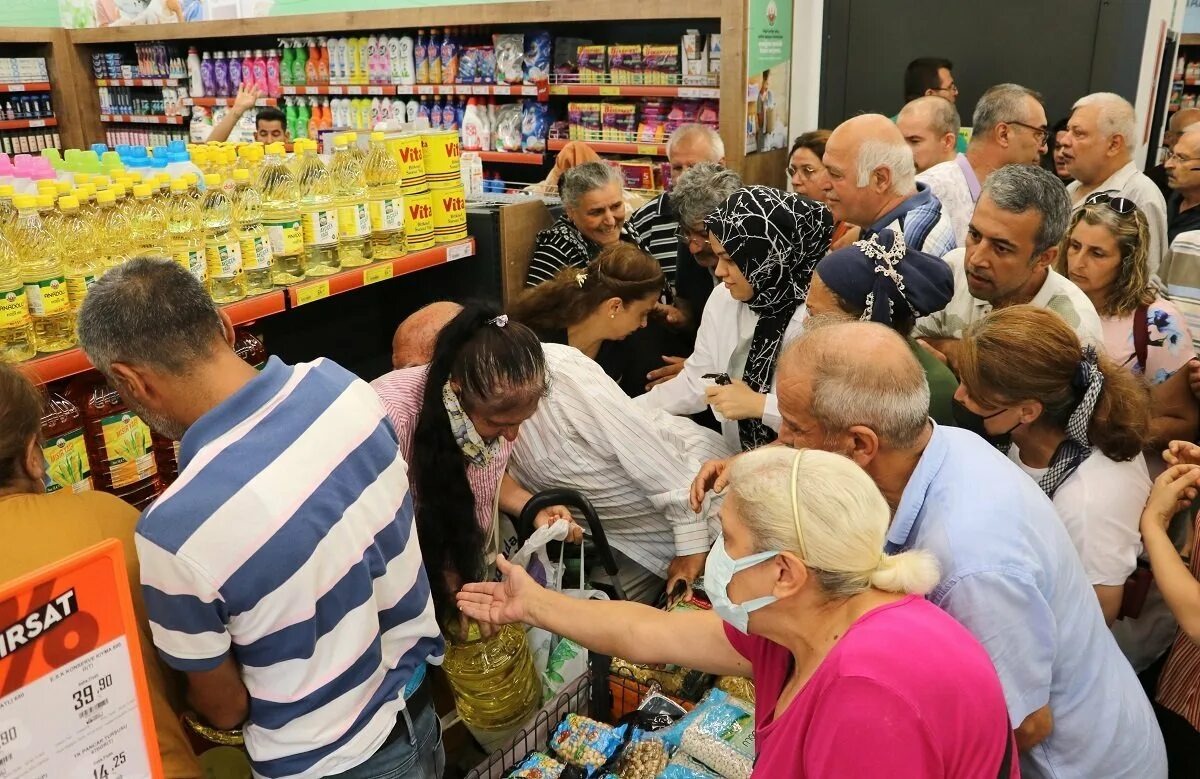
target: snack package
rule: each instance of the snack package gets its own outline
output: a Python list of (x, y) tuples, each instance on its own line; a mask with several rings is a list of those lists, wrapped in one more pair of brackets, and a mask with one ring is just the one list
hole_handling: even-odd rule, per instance
[(643, 64), (642, 45), (612, 45), (607, 48), (608, 66), (612, 84), (643, 84)]
[(741, 703), (731, 698), (723, 702), (708, 707), (686, 727), (682, 735), (680, 749), (694, 759), (721, 776), (731, 779), (748, 779), (753, 769), (755, 755), (754, 726), (753, 714)]
[(478, 48), (474, 47), (467, 47), (460, 52), (458, 66), (458, 83), (467, 84), (477, 83), (478, 77)]
[(632, 142), (636, 140), (636, 117), (637, 109), (636, 105), (628, 103), (604, 103), (601, 107), (601, 122), (603, 130), (603, 140), (615, 142)]
[(526, 757), (512, 772), (507, 775), (506, 779), (559, 779), (565, 769), (564, 765), (548, 755), (538, 752), (533, 752)]
[(642, 50), (642, 64), (644, 76), (644, 83), (666, 85), (678, 83), (678, 75), (680, 70), (678, 45), (643, 45)]
[(672, 758), (665, 769), (659, 774), (658, 779), (721, 779), (718, 775), (713, 773), (700, 764), (684, 754), (679, 754)]
[(491, 84), (498, 83), (497, 79), (496, 64), (496, 52), (494, 47), (482, 46), (478, 48), (477, 83)]
[(619, 162), (619, 168), (626, 190), (654, 190), (654, 163), (648, 160), (628, 160)]
[(569, 764), (586, 770), (589, 775), (603, 766), (621, 746), (627, 725), (616, 728), (577, 714), (568, 714), (558, 726), (550, 740), (551, 747), (558, 756)]
[(493, 45), (495, 60), (495, 83), (502, 84), (521, 84), (523, 77), (523, 67), (525, 52), (524, 34), (512, 34), (493, 34)]
[(570, 140), (600, 140), (602, 127), (601, 120), (601, 104), (590, 102), (572, 102), (568, 104), (569, 134)]
[[(703, 698), (687, 715), (668, 728), (652, 732), (651, 737), (662, 740), (667, 747), (668, 751), (673, 753), (680, 747), (685, 730), (709, 710), (722, 705), (729, 705), (738, 706), (737, 702), (726, 693), (720, 690), (711, 689)], [(752, 710), (748, 707), (742, 707), (743, 713), (749, 715)]]
[(668, 757), (664, 744), (660, 741), (652, 739), (640, 739), (624, 748), (617, 766), (617, 776), (621, 779), (655, 779), (668, 766)]
[(577, 67), (579, 75), (579, 84), (599, 84), (604, 83), (607, 76), (607, 48), (602, 45), (589, 45), (577, 47)]
[(528, 99), (523, 101), (522, 107), (521, 142), (523, 150), (529, 152), (544, 152), (546, 147), (546, 141), (548, 130), (548, 106), (534, 99)]
[(522, 108), (519, 103), (506, 103), (498, 106), (496, 124), (493, 130), (493, 137), (496, 151), (516, 152), (521, 150)]
[(529, 84), (548, 80), (552, 61), (551, 54), (551, 37), (549, 32), (539, 31), (532, 34), (526, 44), (524, 56), (524, 83)]

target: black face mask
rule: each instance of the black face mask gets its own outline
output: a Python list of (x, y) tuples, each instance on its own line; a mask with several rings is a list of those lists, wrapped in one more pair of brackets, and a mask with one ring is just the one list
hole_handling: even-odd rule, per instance
[(952, 412), (956, 425), (961, 428), (977, 434), (993, 446), (1002, 451), (1006, 451), (1011, 445), (1011, 433), (1023, 423), (1019, 421), (1006, 432), (999, 434), (990, 433), (986, 428), (985, 421), (1001, 414), (1008, 409), (1001, 409), (991, 415), (983, 415), (973, 412), (960, 402), (957, 398), (952, 398)]

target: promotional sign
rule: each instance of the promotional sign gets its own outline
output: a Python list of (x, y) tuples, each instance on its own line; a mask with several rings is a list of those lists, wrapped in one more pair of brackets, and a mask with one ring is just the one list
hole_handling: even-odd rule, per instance
[(746, 152), (763, 151), (787, 147), (789, 143), (787, 123), (789, 113), (790, 67), (793, 24), (793, 0), (749, 0), (746, 56), (747, 68), (747, 93)]
[(111, 539), (0, 587), (0, 779), (147, 779), (161, 779), (162, 771), (121, 544)]

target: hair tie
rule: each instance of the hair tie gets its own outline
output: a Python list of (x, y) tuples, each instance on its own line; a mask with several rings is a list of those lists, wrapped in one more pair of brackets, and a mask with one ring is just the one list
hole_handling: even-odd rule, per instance
[(490, 325), (494, 325), (499, 328), (503, 328), (509, 323), (509, 317), (505, 314), (501, 314), (494, 318), (487, 321), (486, 324)]
[(1088, 389), (1095, 377), (1100, 375), (1098, 368), (1098, 354), (1094, 346), (1088, 345), (1083, 348), (1083, 356), (1077, 365), (1072, 381), (1072, 387), (1080, 392), (1084, 392)]
[(583, 288), (588, 278), (588, 274), (584, 272), (581, 272), (576, 274), (575, 280), (578, 287), (581, 289)]

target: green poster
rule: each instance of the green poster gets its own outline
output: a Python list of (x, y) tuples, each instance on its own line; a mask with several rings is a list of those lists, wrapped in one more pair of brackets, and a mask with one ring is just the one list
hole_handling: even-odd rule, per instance
[(759, 74), (789, 60), (791, 55), (793, 5), (792, 0), (749, 0), (749, 12), (747, 59), (747, 75)]
[(17, 27), (57, 27), (62, 26), (58, 5), (54, 0), (6, 0), (3, 9), (3, 20), (0, 24)]
[[(374, 10), (419, 7), (426, 7), (430, 5), (430, 0), (274, 0), (264, 5), (269, 5), (269, 11), (257, 15), (281, 16), (288, 15), (346, 11), (351, 10)], [(437, 5), (458, 5), (481, 2), (505, 2), (510, 0), (438, 0)]]
[(768, 151), (787, 147), (789, 143), (788, 121), (790, 88), (793, 0), (749, 0), (746, 58), (747, 74), (745, 153)]

